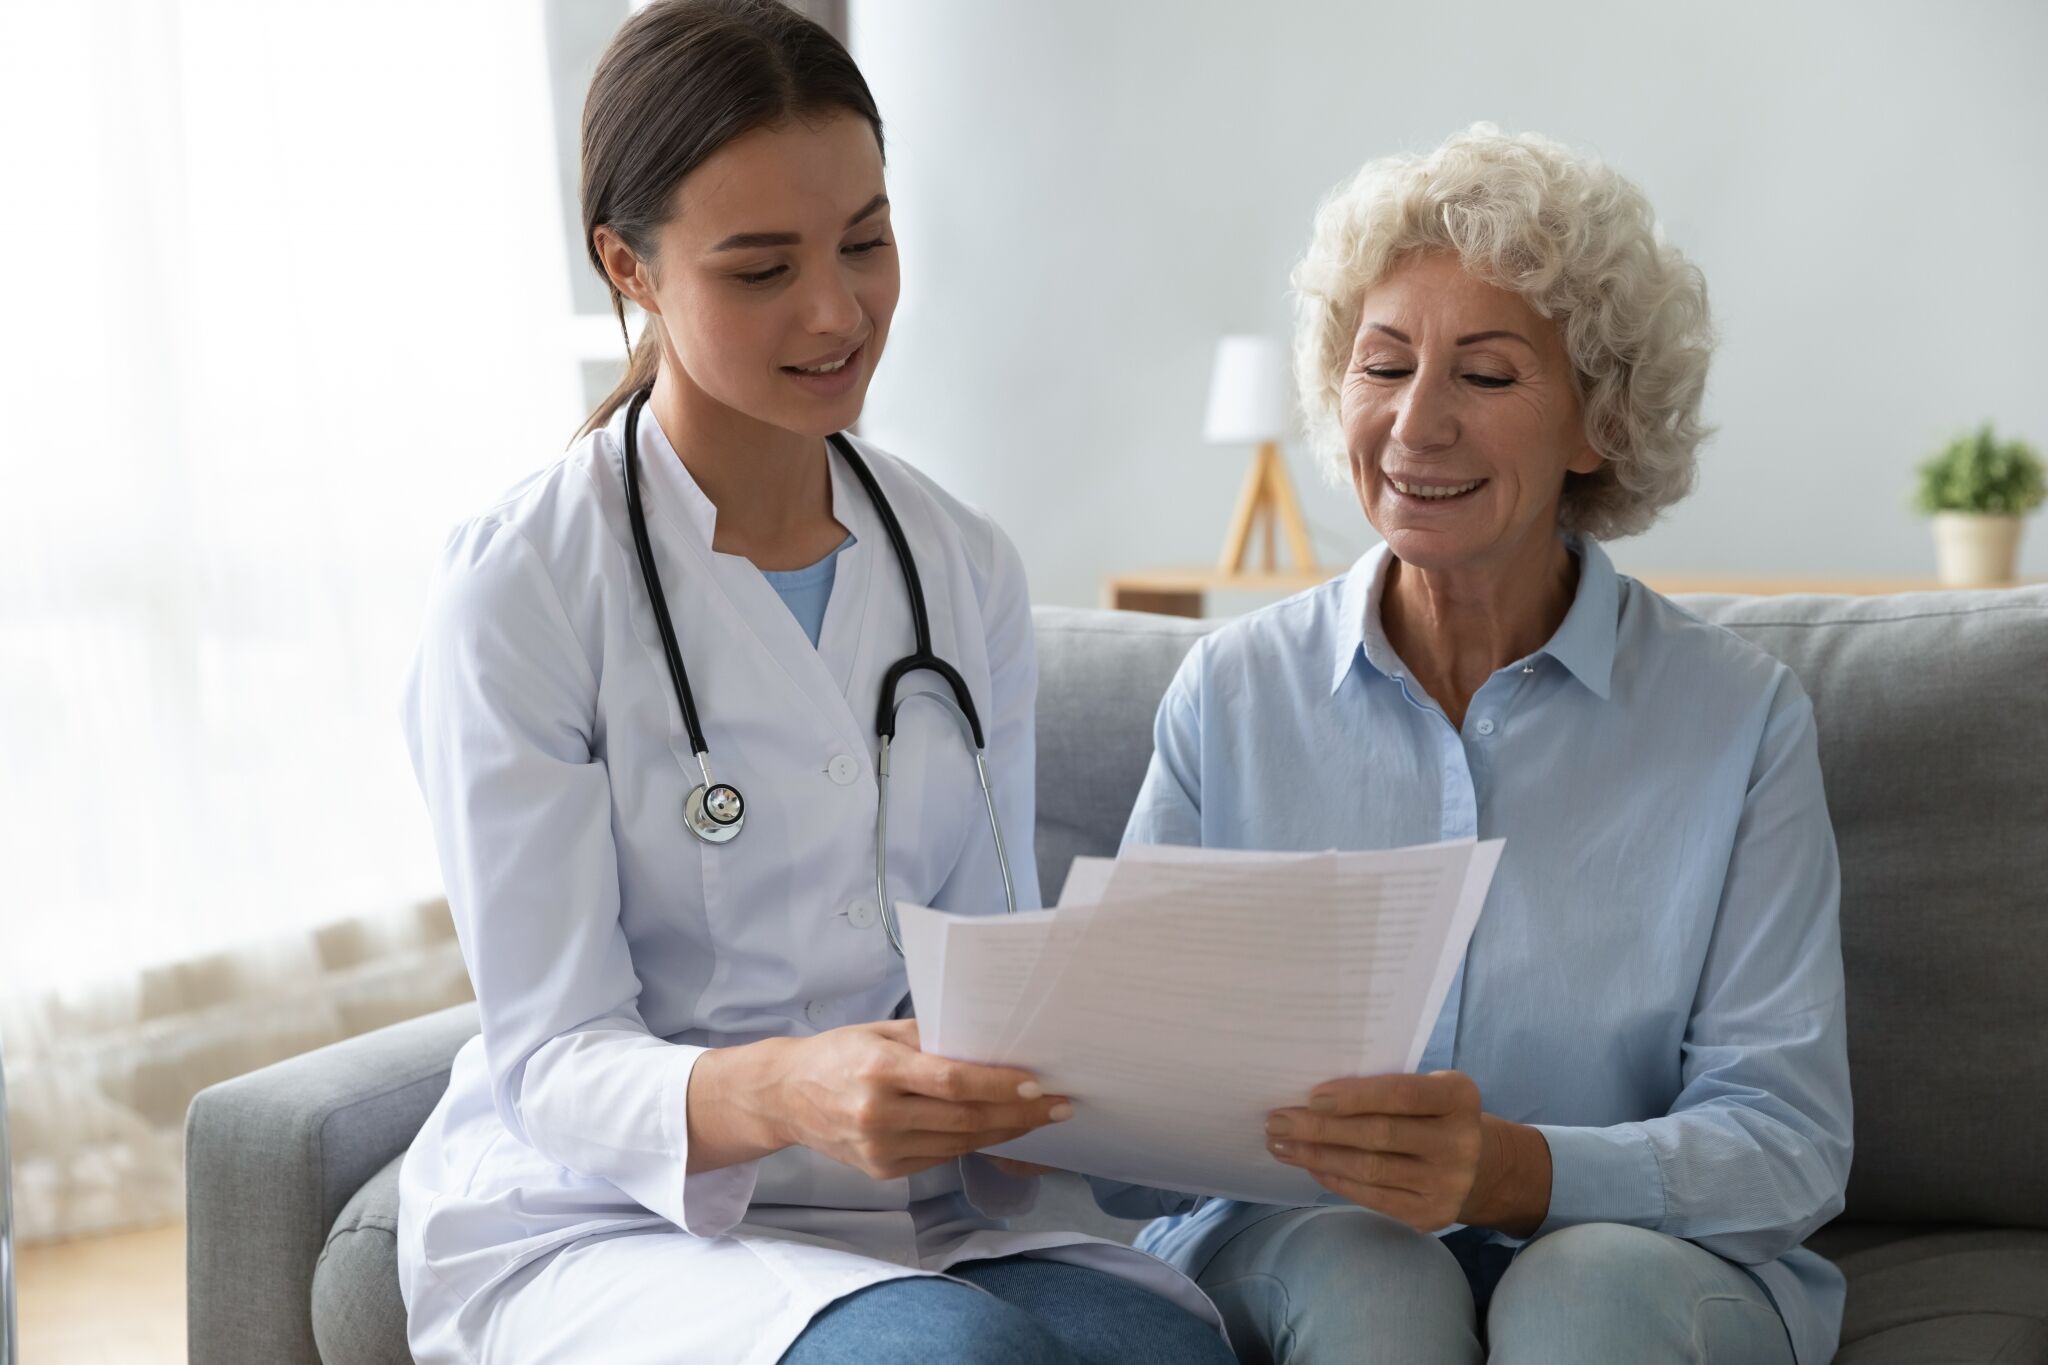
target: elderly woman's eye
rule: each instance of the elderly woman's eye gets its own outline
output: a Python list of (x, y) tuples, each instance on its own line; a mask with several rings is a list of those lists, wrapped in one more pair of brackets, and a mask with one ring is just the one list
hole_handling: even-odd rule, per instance
[(1465, 376), (1468, 381), (1482, 388), (1495, 389), (1502, 389), (1510, 386), (1515, 382), (1512, 378), (1495, 375), (1473, 373)]
[(1361, 367), (1364, 374), (1376, 379), (1394, 379), (1403, 378), (1413, 373), (1412, 369), (1394, 366), (1374, 365), (1369, 364)]

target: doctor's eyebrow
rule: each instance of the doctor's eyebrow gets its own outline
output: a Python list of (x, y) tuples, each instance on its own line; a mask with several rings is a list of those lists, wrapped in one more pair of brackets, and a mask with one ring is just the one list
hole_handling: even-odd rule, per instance
[[(800, 234), (789, 232), (751, 232), (735, 234), (724, 239), (710, 249), (714, 252), (755, 248), (796, 245), (802, 241)], [(879, 194), (849, 217), (844, 226), (848, 230), (890, 205), (886, 194)]]

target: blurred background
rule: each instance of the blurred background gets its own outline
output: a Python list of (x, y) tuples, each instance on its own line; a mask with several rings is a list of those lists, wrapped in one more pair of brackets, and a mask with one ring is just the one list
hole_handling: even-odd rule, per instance
[[(575, 133), (585, 83), (627, 0), (10, 0), (0, 8), (0, 457), (0, 754), (0, 996), (20, 1233), (45, 1240), (176, 1217), (183, 1107), (196, 1088), (276, 1058), (466, 996), (396, 715), (429, 569), (447, 527), (556, 455), (618, 371), (624, 348), (576, 234)], [(803, 7), (847, 37), (886, 118), (904, 301), (861, 429), (995, 515), (1021, 547), (1038, 602), (1095, 604), (1114, 575), (1215, 561), (1251, 447), (1204, 440), (1212, 360), (1225, 334), (1288, 335), (1287, 277), (1320, 197), (1372, 155), (1427, 148), (1479, 119), (1594, 150), (1645, 186), (1672, 238), (1705, 270), (1721, 332), (1698, 492), (1646, 535), (1610, 547), (1621, 568), (1653, 576), (1922, 581), (1934, 572), (1928, 527), (1907, 506), (1917, 462), (1981, 421), (2047, 440), (2048, 8), (2029, 0), (1809, 0), (1808, 4), (1399, 6), (1355, 0), (824, 0)], [(1347, 490), (1327, 486), (1292, 436), (1279, 432), (1324, 573), (1338, 572), (1374, 539)], [(2022, 545), (2021, 576), (2048, 575), (2048, 533)]]

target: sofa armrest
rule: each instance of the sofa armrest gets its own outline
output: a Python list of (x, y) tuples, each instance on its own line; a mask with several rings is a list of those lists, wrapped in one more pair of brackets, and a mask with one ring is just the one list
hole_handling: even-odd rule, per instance
[(364, 1034), (209, 1087), (193, 1098), (186, 1124), (188, 1358), (211, 1365), (319, 1365), (309, 1310), (313, 1275), (331, 1224), (357, 1188), (407, 1147), (445, 1091), (455, 1053), (479, 1028), (476, 1006), (466, 1004)]

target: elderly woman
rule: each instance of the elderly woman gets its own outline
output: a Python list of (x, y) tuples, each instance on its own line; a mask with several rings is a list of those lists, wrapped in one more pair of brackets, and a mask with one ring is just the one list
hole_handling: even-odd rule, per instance
[(1343, 467), (1383, 542), (1341, 579), (1217, 630), (1190, 654), (1160, 706), (1154, 755), (1126, 841), (1298, 849), (1387, 847), (1463, 837), (1505, 838), (1504, 859), (1417, 1075), (1334, 1079), (1269, 1120), (1270, 1151), (1332, 1192), (1314, 1208), (1212, 1202), (1150, 1226), (1140, 1244), (1182, 1267), (1217, 1301), (1243, 1361), (1827, 1362), (1838, 1339), (1844, 1280), (1801, 1241), (1840, 1209), (1852, 1149), (1835, 860), (1809, 701), (1787, 667), (1614, 571), (1600, 542), (1640, 531), (1691, 486), (1711, 337), (1701, 275), (1661, 238), (1644, 195), (1612, 170), (1539, 137), (1506, 138), (1483, 124), (1426, 156), (1372, 161), (1322, 207), (1300, 269), (1297, 372), (1315, 444)]

